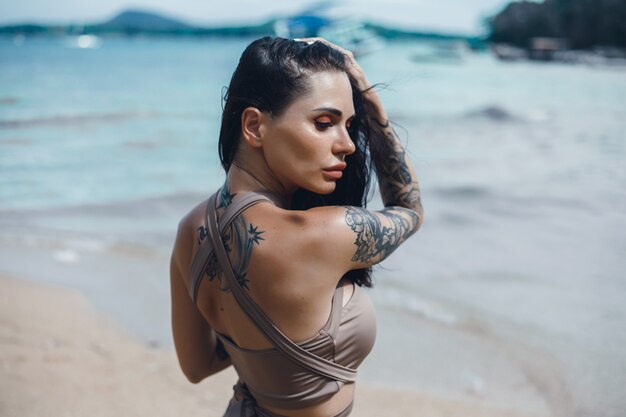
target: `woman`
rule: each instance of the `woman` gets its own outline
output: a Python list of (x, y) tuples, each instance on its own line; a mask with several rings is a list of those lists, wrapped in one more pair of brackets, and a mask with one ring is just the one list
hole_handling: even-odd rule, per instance
[[(172, 318), (175, 345), (181, 368), (191, 382), (197, 382), (233, 364), (240, 377), (225, 416), (348, 416), (352, 407), (356, 369), (373, 347), (376, 324), (372, 304), (360, 286), (371, 287), (369, 268), (385, 258), (422, 225), (423, 215), (417, 178), (377, 96), (351, 53), (320, 38), (293, 40), (266, 37), (252, 42), (244, 51), (226, 94), (219, 143), (220, 157), (227, 174), (225, 185), (212, 197), (196, 206), (180, 221), (171, 263)], [(373, 161), (385, 207), (378, 211), (364, 209)]]

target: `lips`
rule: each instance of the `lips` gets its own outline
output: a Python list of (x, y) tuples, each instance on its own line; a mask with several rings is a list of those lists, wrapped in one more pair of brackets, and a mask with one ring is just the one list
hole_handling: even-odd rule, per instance
[(346, 163), (340, 163), (333, 166), (326, 168), (325, 167), (322, 171), (324, 175), (324, 176), (331, 180), (337, 180), (341, 179), (343, 174), (342, 172), (346, 167)]

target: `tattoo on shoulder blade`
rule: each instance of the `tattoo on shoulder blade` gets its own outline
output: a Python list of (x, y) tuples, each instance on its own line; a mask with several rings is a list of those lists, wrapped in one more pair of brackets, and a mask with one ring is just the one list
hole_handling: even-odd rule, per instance
[(418, 216), (414, 211), (400, 207), (386, 208), (380, 212), (389, 220), (390, 226), (384, 226), (375, 214), (367, 210), (357, 207), (346, 207), (345, 221), (356, 234), (355, 244), (357, 248), (352, 260), (368, 263), (375, 259), (379, 261), (384, 259), (391, 253), (414, 232), (418, 223)]
[[(240, 285), (246, 289), (249, 289), (247, 284), (249, 280), (247, 276), (248, 267), (254, 246), (259, 245), (262, 240), (266, 240), (262, 236), (266, 231), (259, 230), (259, 226), (254, 226), (248, 222), (243, 215), (239, 215), (226, 230), (222, 238), (225, 249), (230, 259), (234, 274)], [(224, 274), (215, 254), (212, 254), (205, 270), (210, 282), (216, 282), (220, 290), (226, 292), (230, 291), (228, 280)], [(206, 229), (203, 227), (198, 228), (199, 232), (198, 240), (200, 241), (206, 237)]]
[(197, 242), (199, 246), (200, 245), (207, 235), (207, 228), (203, 226), (201, 226), (197, 228), (198, 234)]

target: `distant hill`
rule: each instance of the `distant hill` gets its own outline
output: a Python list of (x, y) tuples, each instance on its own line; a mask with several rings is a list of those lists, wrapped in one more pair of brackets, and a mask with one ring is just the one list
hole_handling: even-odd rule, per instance
[[(273, 35), (276, 18), (254, 25), (249, 25), (222, 27), (197, 27), (174, 19), (150, 12), (138, 10), (127, 10), (105, 22), (81, 25), (44, 25), (29, 23), (0, 27), (0, 34), (48, 35), (89, 34), (104, 35), (108, 34), (141, 35), (194, 36), (209, 37), (218, 36), (239, 37), (251, 37), (267, 35)], [(366, 23), (365, 27), (386, 39), (419, 39), (444, 40), (467, 39), (470, 43), (483, 41), (479, 38), (454, 35), (402, 30), (370, 23)]]
[(166, 31), (191, 29), (193, 27), (179, 21), (156, 14), (143, 11), (133, 10), (128, 10), (119, 14), (107, 22), (101, 24), (98, 26), (107, 27), (113, 29), (132, 29), (146, 31)]
[(80, 25), (44, 25), (33, 23), (27, 23), (0, 27), (0, 34), (48, 35), (87, 34), (105, 35), (109, 34), (138, 35), (199, 36), (259, 36), (273, 34), (273, 20), (256, 25), (220, 27), (196, 27), (180, 21), (151, 12), (136, 10), (127, 10), (105, 22)]

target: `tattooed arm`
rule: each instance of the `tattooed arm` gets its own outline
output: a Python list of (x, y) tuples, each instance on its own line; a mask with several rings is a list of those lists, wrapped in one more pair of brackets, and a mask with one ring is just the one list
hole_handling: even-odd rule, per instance
[(370, 127), (370, 154), (375, 166), (381, 195), (385, 208), (376, 212), (354, 207), (346, 208), (345, 221), (355, 235), (356, 251), (351, 261), (367, 265), (382, 261), (411, 235), (417, 231), (423, 222), (424, 214), (421, 202), (421, 194), (418, 180), (407, 154), (389, 120), (379, 97), (375, 90), (371, 87), (364, 74), (352, 55), (349, 55), (352, 65), (351, 74), (363, 92), (365, 117)]
[(366, 110), (371, 127), (371, 156), (376, 168), (381, 194), (385, 207), (394, 206), (402, 207), (413, 210), (419, 215), (423, 214), (419, 184), (411, 163), (396, 133), (392, 128), (380, 101), (374, 91), (370, 90), (365, 93), (367, 106)]
[(381, 210), (371, 210), (360, 207), (344, 207), (328, 206), (308, 210), (318, 219), (316, 224), (320, 225), (318, 235), (313, 246), (318, 258), (339, 266), (344, 273), (349, 270), (368, 267), (380, 262), (386, 258), (417, 230), (422, 221), (422, 217), (413, 209), (399, 206), (388, 206)]
[(359, 261), (366, 264), (383, 260), (411, 235), (417, 231), (423, 222), (424, 216), (418, 179), (402, 145), (390, 124), (378, 95), (370, 88), (364, 93), (366, 113), (370, 124), (370, 146), (371, 156), (376, 168), (380, 191), (385, 209), (375, 212), (357, 208), (347, 208), (345, 220), (356, 235), (355, 243), (357, 250), (351, 261)]
[(329, 42), (322, 38), (306, 38), (305, 41), (321, 41), (343, 53), (347, 61), (347, 71), (353, 82), (363, 93), (365, 117), (370, 129), (370, 153), (375, 166), (382, 198), (385, 208), (379, 211), (371, 211), (356, 207), (346, 207), (343, 220), (352, 232), (355, 250), (351, 260), (358, 267), (368, 266), (383, 260), (420, 227), (424, 219), (419, 182), (405, 150), (390, 123), (379, 96), (371, 85), (351, 52)]
[(355, 235), (354, 241), (355, 249), (351, 261), (362, 264), (358, 266), (367, 266), (382, 261), (410, 236), (417, 230), (419, 219), (416, 213), (411, 210), (399, 207), (389, 207), (377, 212), (372, 211), (357, 207), (346, 207), (345, 222)]
[[(404, 150), (387, 121), (383, 124), (375, 118), (379, 135), (377, 144), (372, 146), (372, 157), (375, 163), (382, 197), (385, 208), (377, 211), (370, 210), (359, 207), (341, 207), (341, 219), (336, 212), (334, 224), (341, 230), (349, 229), (351, 233), (342, 232), (336, 242), (341, 246), (334, 248), (330, 245), (325, 245), (331, 252), (327, 256), (342, 254), (346, 255), (343, 248), (347, 248), (350, 259), (348, 269), (368, 267), (382, 261), (410, 236), (417, 231), (423, 222), (424, 217), (420, 195), (419, 183)], [(330, 229), (325, 233), (333, 233)], [(345, 245), (348, 240), (351, 245)]]

